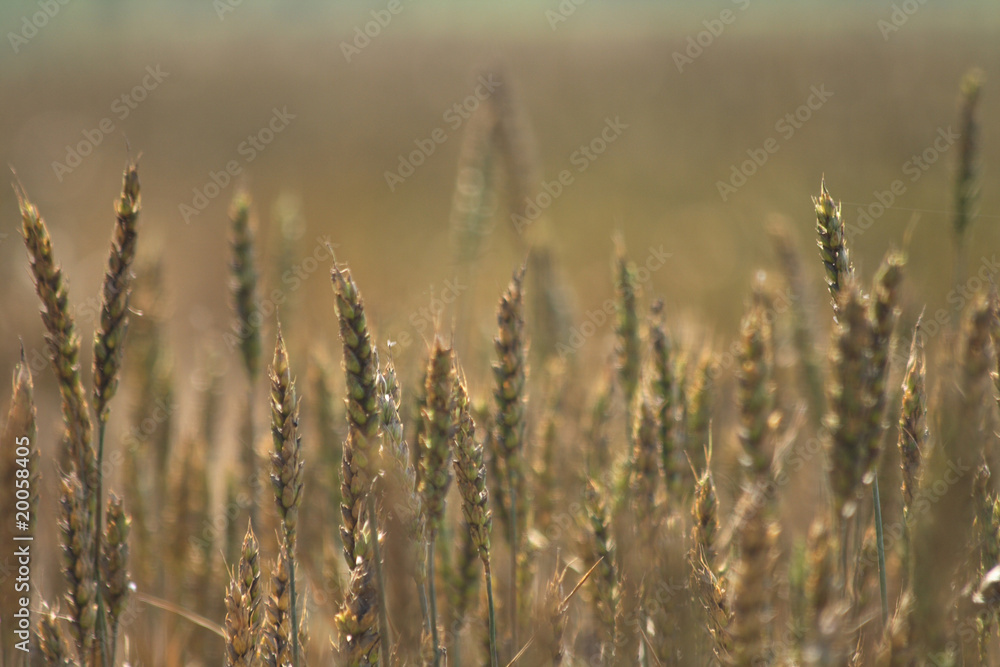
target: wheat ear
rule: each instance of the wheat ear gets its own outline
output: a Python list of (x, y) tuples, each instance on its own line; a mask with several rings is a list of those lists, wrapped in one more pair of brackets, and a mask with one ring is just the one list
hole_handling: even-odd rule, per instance
[(298, 431), (299, 406), (289, 365), (288, 356), (279, 324), (276, 340), (274, 356), (270, 372), (271, 386), (271, 413), (272, 433), (274, 448), (271, 455), (271, 477), (277, 508), (281, 521), (283, 548), (286, 552), (290, 605), (289, 612), (292, 646), (291, 654), (293, 667), (301, 664), (299, 641), (299, 618), (296, 595), (296, 580), (295, 576), (298, 514), (302, 499), (304, 471), (301, 443)]
[(458, 381), (456, 389), (456, 405), (458, 413), (458, 424), (454, 467), (459, 489), (463, 502), (463, 510), (472, 544), (475, 548), (483, 565), (486, 578), (491, 665), (495, 667), (498, 663), (496, 640), (496, 627), (493, 598), (490, 552), (491, 547), (490, 536), (492, 525), (492, 513), (489, 506), (489, 493), (486, 480), (486, 469), (483, 458), (483, 444), (476, 439), (476, 426), (470, 410), (468, 393), (463, 378)]

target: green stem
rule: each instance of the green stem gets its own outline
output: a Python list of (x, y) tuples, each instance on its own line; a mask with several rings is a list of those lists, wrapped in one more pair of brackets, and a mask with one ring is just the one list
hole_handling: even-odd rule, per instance
[(297, 600), (295, 582), (295, 569), (294, 544), (288, 544), (289, 572), (290, 614), (292, 641), (292, 663), (293, 667), (299, 667), (300, 663), (299, 630), (297, 607)]
[(248, 391), (245, 431), (246, 440), (244, 451), (244, 464), (245, 482), (250, 485), (249, 494), (250, 498), (248, 511), (250, 523), (256, 532), (260, 530), (259, 515), (259, 501), (258, 486), (255, 482), (257, 473), (255, 440), (254, 433), (254, 414), (255, 394), (252, 379)]
[(374, 494), (370, 492), (367, 497), (368, 507), (368, 514), (372, 523), (373, 546), (375, 561), (375, 570), (378, 589), (379, 606), (378, 611), (382, 647), (380, 654), (388, 656), (392, 654), (392, 638), (387, 613), (387, 601), (382, 559), (378, 536), (376, 505)]
[(415, 581), (418, 591), (418, 595), (424, 626), (429, 633), (431, 630), (431, 626), (429, 614), (427, 594), (424, 585), (418, 580)]
[(887, 590), (886, 571), (884, 547), (883, 530), (877, 473), (873, 480), (872, 488), (874, 509), (874, 515), (876, 531), (880, 590), (882, 619), (883, 629), (886, 627), (888, 618), (888, 609)]
[(428, 543), (427, 551), (430, 616), (434, 657), (433, 661), (434, 667), (440, 667), (440, 658), (441, 654), (437, 624), (437, 613), (435, 583), (435, 571), (434, 562), (435, 538), (433, 535)]
[(484, 563), (488, 604), (488, 610), (490, 641), (491, 663), (491, 667), (498, 667), (497, 643), (496, 638), (496, 627), (491, 570), (488, 558)]
[(511, 600), (510, 604), (511, 634), (511, 649), (512, 653), (517, 651), (518, 641), (518, 604), (517, 593), (518, 541), (517, 492), (513, 467), (508, 463), (508, 480), (511, 511), (510, 512), (510, 552), (511, 556), (510, 573)]
[(110, 667), (107, 634), (107, 627), (103, 599), (101, 576), (101, 564), (100, 560), (103, 531), (103, 458), (106, 427), (106, 422), (98, 417), (99, 422), (98, 433), (98, 446), (96, 462), (96, 491), (93, 497), (94, 511), (94, 552), (93, 556), (95, 588), (97, 605), (97, 614), (95, 626), (97, 637), (96, 648), (99, 652), (100, 664), (104, 667)]

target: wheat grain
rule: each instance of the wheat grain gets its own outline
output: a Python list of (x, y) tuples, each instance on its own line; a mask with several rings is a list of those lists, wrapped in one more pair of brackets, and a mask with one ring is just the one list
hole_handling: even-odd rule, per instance
[(839, 316), (841, 293), (854, 271), (851, 261), (845, 231), (845, 226), (841, 217), (841, 205), (835, 204), (826, 188), (824, 180), (821, 184), (820, 196), (813, 198), (817, 219), (818, 244), (826, 275), (826, 281), (832, 300), (835, 318)]
[(62, 459), (76, 470), (86, 495), (95, 481), (96, 469), (96, 454), (91, 444), (92, 429), (89, 411), (82, 384), (79, 365), (80, 342), (68, 304), (68, 289), (60, 267), (55, 262), (48, 230), (36, 207), (28, 199), (23, 189), (15, 188), (22, 218), (22, 231), (37, 292), (43, 307), (42, 316), (50, 357), (57, 376), (62, 403), (63, 420), (67, 431), (64, 440), (68, 447)]

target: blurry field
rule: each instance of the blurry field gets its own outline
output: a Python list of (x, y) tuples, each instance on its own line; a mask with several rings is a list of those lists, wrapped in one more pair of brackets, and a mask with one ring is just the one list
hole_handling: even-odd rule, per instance
[[(349, 64), (338, 46), (367, 21), (375, 5), (303, 6), (291, 11), (245, 3), (220, 21), (208, 2), (169, 12), (137, 3), (70, 4), (15, 55), (9, 50), (0, 62), (4, 108), (0, 149), (50, 221), (72, 283), (96, 286), (106, 247), (106, 224), (125, 152), (124, 137), (143, 158), (146, 248), (162, 242), (176, 314), (170, 334), (180, 341), (224, 329), (226, 208), (231, 186), (187, 225), (177, 209), (232, 159), (243, 161), (237, 146), (267, 123), (274, 106), (297, 116), (252, 163), (242, 165), (266, 228), (274, 199), (286, 191), (300, 198), (306, 224), (299, 247), (306, 254), (319, 234), (329, 235), (365, 280), (382, 319), (399, 318), (428, 299), (428, 287), (448, 276), (448, 220), (461, 128), (453, 132), (441, 116), (472, 91), (478, 66), (504, 62), (530, 117), (548, 180), (569, 166), (571, 153), (597, 136), (607, 117), (619, 117), (629, 128), (548, 210), (559, 250), (583, 309), (603, 300), (610, 290), (606, 270), (611, 230), (620, 228), (635, 251), (662, 244), (674, 257), (650, 282), (671, 305), (731, 331), (737, 319), (747, 277), (769, 257), (761, 226), (771, 214), (795, 222), (804, 248), (812, 243), (809, 199), (824, 172), (848, 219), (899, 177), (907, 181), (907, 192), (858, 244), (859, 261), (870, 267), (920, 208), (911, 254), (924, 267), (940, 264), (933, 250), (947, 242), (951, 155), (946, 154), (913, 184), (902, 174), (903, 163), (933, 144), (938, 128), (954, 124), (957, 81), (968, 66), (981, 65), (991, 80), (999, 19), (986, 3), (970, 7), (925, 6), (886, 42), (876, 24), (892, 14), (886, 2), (822, 11), (819, 4), (750, 5), (707, 49), (680, 73), (671, 57), (729, 4), (664, 6), (584, 4), (553, 32), (540, 4), (522, 4), (505, 11), (482, 4), (404, 3), (404, 10)], [(10, 193), (3, 256), (2, 359), (12, 361), (18, 335), (39, 330), (16, 236), (17, 212)], [(725, 203), (716, 185), (771, 136), (778, 121), (805, 102), (813, 85), (824, 85), (834, 95)], [(449, 137), (408, 180), (390, 193), (383, 174), (439, 126)], [(487, 294), (494, 295), (516, 258), (509, 230), (499, 226), (483, 259)], [(51, 165), (108, 116), (116, 129), (60, 183)], [(170, 75), (122, 122), (110, 107), (157, 65)], [(1000, 147), (994, 114), (986, 113), (981, 134), (987, 173)], [(943, 299), (940, 281), (925, 272), (913, 277), (921, 294)], [(324, 272), (305, 286), (302, 298), (329, 292)], [(1000, 216), (996, 193), (984, 187), (981, 213)], [(995, 240), (989, 216), (974, 231), (984, 246)], [(19, 14), (8, 6), (4, 27), (19, 26)]]
[[(967, 262), (973, 273), (1000, 248), (1000, 194), (993, 184), (1000, 159), (1000, 123), (995, 92), (1000, 86), (1000, 13), (994, 3), (927, 3), (890, 33), (893, 3), (586, 2), (552, 26), (558, 2), (402, 2), (402, 10), (348, 61), (343, 49), (386, 3), (245, 2), (219, 17), (211, 2), (69, 2), (24, 44), (10, 38), (40, 6), (32, 2), (4, 2), (0, 17), (0, 152), (45, 217), (67, 277), (83, 343), (82, 368), (90, 369), (93, 328), (121, 171), (129, 155), (140, 156), (143, 202), (139, 256), (163, 256), (169, 304), (168, 334), (174, 357), (178, 424), (192, 420), (206, 362), (213, 354), (232, 398), (243, 392), (237, 354), (224, 337), (231, 324), (227, 206), (239, 183), (251, 190), (258, 220), (263, 294), (277, 288), (288, 303), (280, 307), (297, 372), (304, 377), (310, 347), (317, 337), (339, 356), (328, 258), (304, 264), (304, 258), (321, 256), (327, 238), (362, 287), (378, 341), (408, 339), (396, 354), (408, 382), (434, 328), (425, 312), (456, 276), (448, 220), (464, 123), (448, 110), (474, 92), (483, 67), (501, 67), (528, 116), (547, 184), (569, 169), (573, 179), (544, 211), (561, 269), (574, 293), (573, 325), (578, 328), (612, 295), (612, 236), (620, 231), (637, 263), (662, 251), (670, 256), (642, 287), (643, 303), (662, 295), (681, 336), (729, 348), (757, 270), (776, 266), (764, 227), (779, 218), (793, 230), (815, 301), (826, 306), (815, 248), (815, 216), (811, 202), (823, 176), (848, 225), (901, 180), (902, 192), (853, 243), (854, 263), (871, 277), (887, 247), (900, 245), (913, 221), (900, 330), (908, 332), (920, 310), (945, 307), (952, 276), (951, 197), (956, 148), (935, 141), (957, 123), (958, 81), (972, 65), (986, 72), (981, 119), (982, 191)], [(45, 355), (37, 302), (25, 261), (16, 201), (11, 190), (0, 190), (0, 370), (14, 367), (21, 338), (30, 358)], [(526, 252), (502, 211), (478, 261), (478, 281), (460, 297), (472, 313), (477, 342), (465, 351), (470, 377), (485, 383), (497, 298)], [(42, 450), (51, 452), (59, 431), (56, 381), (49, 369), (35, 373)], [(303, 269), (294, 281), (279, 275), (281, 232), (272, 223), (278, 200), (301, 206), (301, 224), (290, 231), (292, 264)], [(385, 177), (437, 130), (445, 138), (412, 174), (390, 188)], [(735, 18), (679, 71), (677, 56), (727, 8)], [(611, 351), (615, 328), (605, 321), (580, 349), (580, 359), (602, 361)], [(737, 190), (721, 197), (719, 185), (768, 145), (771, 152)], [(623, 129), (601, 155), (580, 163), (580, 148), (597, 139), (610, 118)], [(183, 206), (195, 206), (232, 160), (240, 172), (186, 222)], [(250, 150), (244, 142), (270, 123), (276, 109), (289, 119), (268, 145)], [(832, 93), (802, 121), (784, 121), (820, 89)], [(232, 448), (238, 400), (226, 404), (222, 449)], [(68, 153), (91, 136), (101, 139), (75, 168)], [(127, 429), (127, 410), (112, 412), (112, 435)], [(146, 79), (145, 99), (121, 101)], [(54, 491), (51, 463), (43, 463), (46, 493)], [(273, 317), (265, 324), (265, 341), (273, 340)], [(924, 168), (913, 160), (925, 153), (933, 158)], [(57, 537), (43, 525), (42, 541)]]

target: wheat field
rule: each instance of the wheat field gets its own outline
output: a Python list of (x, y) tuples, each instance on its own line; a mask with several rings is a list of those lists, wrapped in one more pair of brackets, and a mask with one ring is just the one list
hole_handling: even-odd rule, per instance
[(11, 391), (0, 394), (0, 665), (737, 665), (1000, 665), (1000, 488), (992, 478), (1000, 416), (1000, 297), (997, 290), (1000, 198), (989, 186), (1000, 149), (994, 98), (1000, 15), (990, 2), (951, 7), (913, 1), (861, 4), (577, 2), (516, 3), (303, 2), (75, 3), (39, 0), (0, 8), (7, 35), (0, 79), (12, 190), (0, 199), (0, 364), (12, 374)]

